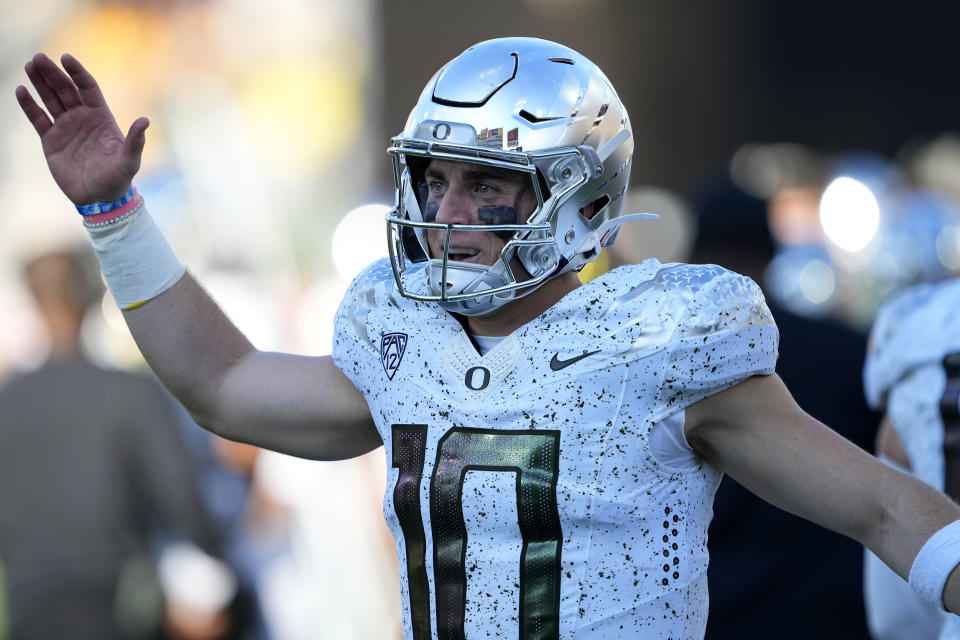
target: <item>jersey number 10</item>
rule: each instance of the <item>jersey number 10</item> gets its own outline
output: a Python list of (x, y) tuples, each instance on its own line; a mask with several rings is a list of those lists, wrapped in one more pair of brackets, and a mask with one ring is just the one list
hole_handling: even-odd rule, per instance
[[(559, 464), (560, 431), (468, 429), (459, 427), (448, 430), (438, 441), (436, 459), (429, 482), (429, 508), (432, 537), (437, 633), (440, 640), (463, 640), (467, 592), (465, 564), (467, 532), (462, 509), (462, 492), (465, 473), (470, 470), (506, 471), (516, 473), (516, 498), (522, 544), (519, 572), (519, 629), (517, 637), (523, 640), (550, 640), (559, 637), (560, 562), (562, 539), (556, 492)], [(426, 542), (420, 502), (428, 426), (399, 424), (392, 427), (392, 466), (400, 469), (393, 495), (395, 511), (404, 536), (413, 634), (415, 640), (431, 639), (430, 592), (425, 562)]]

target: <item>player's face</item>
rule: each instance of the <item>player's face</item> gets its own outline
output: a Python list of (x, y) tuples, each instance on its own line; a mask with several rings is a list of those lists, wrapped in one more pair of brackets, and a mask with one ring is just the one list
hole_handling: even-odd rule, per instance
[[(533, 191), (530, 177), (523, 173), (468, 163), (434, 159), (425, 170), (425, 186), (427, 193), (423, 213), (424, 220), (430, 222), (468, 224), (524, 224), (536, 208), (537, 201)], [(502, 249), (514, 232), (454, 231), (450, 237), (449, 260), (492, 266), (500, 258)], [(433, 230), (427, 233), (431, 257), (442, 258), (446, 232), (439, 230)]]

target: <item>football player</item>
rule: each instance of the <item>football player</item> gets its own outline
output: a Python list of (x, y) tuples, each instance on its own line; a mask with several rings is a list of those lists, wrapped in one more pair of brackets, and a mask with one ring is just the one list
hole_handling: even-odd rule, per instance
[(389, 468), (384, 510), (400, 554), (405, 635), (409, 638), (702, 638), (707, 615), (707, 531), (714, 489), (724, 472), (774, 504), (860, 540), (937, 606), (960, 611), (960, 557), (960, 508), (933, 488), (876, 460), (800, 410), (774, 372), (778, 333), (759, 289), (751, 280), (718, 267), (648, 262), (620, 268), (581, 286), (575, 272), (616, 238), (634, 144), (629, 118), (610, 81), (592, 62), (565, 46), (532, 38), (506, 38), (478, 43), (437, 71), (390, 147), (397, 187), (396, 210), (387, 218), (389, 258), (374, 263), (354, 280), (337, 314), (333, 357), (310, 358), (259, 351), (236, 329), (173, 255), (133, 186), (148, 123), (141, 117), (123, 137), (92, 76), (69, 54), (61, 58), (63, 69), (40, 53), (25, 68), (46, 110), (18, 86), (19, 103), (40, 136), (51, 173), (83, 216), (109, 284), (147, 361), (200, 424), (223, 436), (299, 456), (324, 460), (356, 456), (384, 444)]
[[(874, 323), (864, 370), (864, 384), (868, 402), (874, 407), (886, 411), (877, 440), (877, 456), (956, 498), (960, 498), (960, 340), (960, 280), (953, 279), (936, 284), (918, 285), (896, 295), (881, 308)], [(867, 550), (865, 568), (865, 599), (871, 633), (875, 638), (887, 640), (960, 639), (960, 620), (917, 598), (901, 580), (873, 554)]]

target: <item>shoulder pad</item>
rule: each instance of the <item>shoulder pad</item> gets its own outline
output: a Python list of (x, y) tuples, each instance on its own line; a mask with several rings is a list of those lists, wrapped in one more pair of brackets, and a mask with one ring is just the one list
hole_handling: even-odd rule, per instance
[(619, 268), (591, 282), (606, 290), (586, 295), (577, 302), (593, 312), (602, 337), (618, 335), (617, 339), (634, 341), (644, 335), (642, 342), (656, 346), (669, 342), (752, 326), (773, 325), (773, 320), (760, 288), (749, 278), (715, 265), (662, 264), (654, 259), (643, 263)]
[(582, 329), (583, 334), (595, 333), (590, 337), (595, 345), (621, 362), (644, 361), (652, 364), (651, 357), (658, 353), (658, 411), (667, 415), (754, 375), (773, 373), (777, 361), (779, 334), (760, 288), (751, 279), (714, 265), (662, 264), (653, 260), (615, 270), (590, 282), (588, 288), (556, 311), (573, 317), (586, 311), (588, 321)]
[(917, 285), (895, 295), (885, 303), (877, 314), (870, 336), (864, 370), (864, 386), (868, 404), (875, 409), (882, 407), (887, 394), (896, 383), (918, 366), (940, 361), (948, 354), (960, 351), (960, 280), (952, 280), (934, 284)]
[(341, 336), (344, 330), (376, 349), (378, 348), (368, 335), (367, 328), (368, 315), (391, 302), (395, 290), (392, 270), (388, 258), (383, 258), (374, 262), (356, 276), (348, 288), (335, 317), (335, 336)]

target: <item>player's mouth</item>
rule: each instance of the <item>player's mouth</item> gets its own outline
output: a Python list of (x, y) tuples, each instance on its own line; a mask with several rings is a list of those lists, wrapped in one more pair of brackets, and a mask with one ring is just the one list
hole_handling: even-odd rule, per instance
[(476, 263), (481, 252), (480, 249), (468, 247), (449, 247), (448, 251), (449, 261), (468, 262)]

